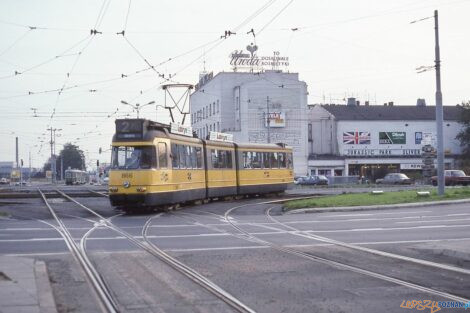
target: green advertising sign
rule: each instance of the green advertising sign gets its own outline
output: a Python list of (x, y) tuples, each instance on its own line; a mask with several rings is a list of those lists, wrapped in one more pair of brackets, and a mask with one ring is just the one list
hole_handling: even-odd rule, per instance
[(379, 144), (406, 144), (406, 132), (379, 132)]

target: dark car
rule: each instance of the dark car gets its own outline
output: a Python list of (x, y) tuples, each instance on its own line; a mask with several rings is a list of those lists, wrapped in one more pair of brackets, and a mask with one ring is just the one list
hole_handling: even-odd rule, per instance
[(385, 176), (385, 177), (381, 179), (377, 179), (376, 182), (378, 184), (412, 184), (412, 180), (409, 177), (402, 173), (390, 173)]
[[(467, 176), (464, 171), (460, 170), (445, 170), (444, 173), (445, 181), (445, 185), (470, 185), (470, 176)], [(438, 180), (437, 176), (433, 176), (431, 179), (433, 186), (437, 186), (438, 182), (436, 181)]]
[(328, 178), (322, 175), (311, 175), (313, 176), (309, 176), (299, 177), (297, 180), (297, 184), (302, 185), (328, 185)]

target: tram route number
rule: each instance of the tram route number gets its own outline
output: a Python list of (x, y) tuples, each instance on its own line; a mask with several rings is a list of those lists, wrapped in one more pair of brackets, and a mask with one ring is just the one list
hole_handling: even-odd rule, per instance
[(125, 179), (129, 179), (133, 178), (133, 173), (122, 173), (121, 178)]

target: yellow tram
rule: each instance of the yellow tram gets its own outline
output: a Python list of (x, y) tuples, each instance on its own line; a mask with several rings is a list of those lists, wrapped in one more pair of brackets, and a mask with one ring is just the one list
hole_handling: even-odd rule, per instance
[(195, 200), (250, 194), (260, 194), (284, 191), (293, 180), (292, 149), (282, 144), (238, 144), (228, 141), (196, 139), (190, 130), (174, 124), (170, 126), (143, 119), (117, 119), (116, 130), (112, 144), (112, 163), (109, 175), (109, 198), (113, 206), (121, 206), (129, 208), (137, 206), (160, 206)]

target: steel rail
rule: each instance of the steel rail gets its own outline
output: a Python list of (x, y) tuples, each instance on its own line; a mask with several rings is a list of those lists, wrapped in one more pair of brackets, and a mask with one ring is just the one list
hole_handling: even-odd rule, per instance
[(230, 217), (230, 213), (237, 209), (238, 209), (247, 205), (242, 205), (231, 208), (225, 212), (224, 217), (226, 222), (243, 234), (257, 241), (261, 244), (269, 246), (274, 249), (279, 251), (298, 256), (317, 262), (358, 273), (364, 275), (393, 283), (431, 294), (443, 297), (452, 300), (466, 303), (470, 300), (462, 297), (423, 286), (385, 275), (374, 272), (340, 262), (317, 256), (292, 248), (282, 246), (256, 237), (244, 230), (234, 223), (232, 218)]
[(147, 237), (147, 232), (152, 219), (149, 219), (144, 226), (142, 233), (144, 239), (144, 243), (138, 240), (128, 233), (115, 225), (98, 213), (77, 201), (58, 189), (56, 191), (69, 201), (73, 202), (101, 219), (101, 223), (117, 232), (126, 238), (135, 245), (139, 247), (153, 256), (158, 258), (178, 271), (213, 294), (239, 312), (255, 313), (256, 311), (250, 308), (239, 300), (205, 277), (168, 254), (153, 244)]
[(265, 211), (265, 213), (268, 219), (277, 224), (287, 228), (295, 232), (294, 235), (300, 236), (306, 238), (331, 244), (344, 247), (355, 250), (369, 253), (380, 256), (401, 260), (417, 264), (446, 270), (468, 275), (470, 275), (470, 270), (468, 269), (453, 266), (439, 263), (396, 254), (378, 250), (344, 242), (313, 234), (308, 233), (295, 228), (291, 226), (281, 222), (273, 217), (270, 213), (272, 208), (270, 208)]
[(88, 260), (86, 256), (78, 247), (63, 221), (59, 218), (54, 210), (48, 202), (43, 192), (38, 187), (38, 191), (41, 197), (51, 214), (59, 225), (57, 229), (59, 231), (72, 255), (79, 264), (84, 272), (89, 282), (92, 286), (99, 301), (101, 307), (104, 312), (116, 313), (119, 312), (118, 306), (112, 297), (109, 290), (96, 270)]

